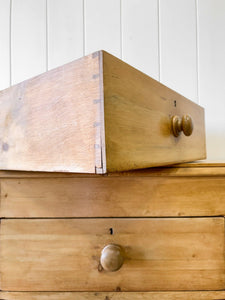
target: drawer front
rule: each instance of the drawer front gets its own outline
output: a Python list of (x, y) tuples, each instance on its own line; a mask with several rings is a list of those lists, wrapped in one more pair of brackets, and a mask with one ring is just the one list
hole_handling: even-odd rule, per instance
[(209, 292), (203, 291), (205, 292), (121, 292), (108, 293), (106, 292), (52, 292), (25, 292), (27, 293), (19, 292), (0, 292), (1, 299), (8, 300), (70, 300), (151, 300), (212, 300), (225, 300), (225, 291), (217, 291)]
[(95, 173), (100, 174), (108, 172), (146, 168), (206, 158), (205, 139), (204, 109), (198, 105), (111, 55), (102, 51), (93, 54), (54, 69), (6, 89), (0, 93), (0, 135), (2, 139), (0, 150), (0, 169), (9, 170), (44, 171), (61, 171), (83, 173)]
[(99, 178), (39, 178), (1, 179), (1, 186), (0, 217), (5, 218), (45, 218), (50, 217), (54, 218), (81, 217), (164, 217), (187, 216), (212, 216), (225, 215), (225, 177), (176, 177), (165, 177), (167, 176), (151, 177), (120, 176), (116, 177), (108, 176)]
[[(146, 168), (153, 166), (161, 166), (181, 162), (206, 158), (205, 140), (204, 109), (198, 105), (153, 79), (140, 72), (113, 56), (103, 52), (104, 113), (105, 123), (106, 166), (108, 171), (116, 171)], [(192, 119), (194, 129), (191, 135), (187, 136), (183, 133), (190, 134), (184, 130), (189, 127), (184, 125), (187, 118), (182, 118), (186, 115), (190, 115)], [(173, 117), (178, 117), (180, 122), (185, 126), (179, 127), (175, 121), (173, 127), (171, 125)], [(177, 131), (178, 127), (184, 129), (179, 134)]]
[[(1, 290), (6, 291), (133, 291), (206, 290), (217, 290), (224, 289), (224, 218), (185, 218), (119, 219), (107, 219), (16, 219), (3, 219), (1, 223)], [(107, 259), (118, 263), (118, 257), (124, 259), (122, 266), (117, 271), (111, 272), (112, 262), (106, 272)], [(121, 251), (108, 253), (103, 257), (102, 248), (112, 244), (120, 247)]]

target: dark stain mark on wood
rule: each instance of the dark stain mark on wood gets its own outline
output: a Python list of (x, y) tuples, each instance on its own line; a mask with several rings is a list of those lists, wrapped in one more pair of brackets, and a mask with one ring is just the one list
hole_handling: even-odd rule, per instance
[(8, 151), (9, 147), (10, 146), (6, 143), (3, 143), (2, 147), (3, 151)]
[(97, 104), (101, 102), (101, 99), (94, 99), (93, 102), (95, 104)]
[(101, 122), (94, 122), (93, 126), (95, 127), (99, 127), (101, 124)]
[(95, 58), (99, 56), (99, 51), (97, 51), (92, 54), (92, 58)]
[(97, 74), (93, 74), (92, 78), (95, 79), (99, 78), (99, 73)]

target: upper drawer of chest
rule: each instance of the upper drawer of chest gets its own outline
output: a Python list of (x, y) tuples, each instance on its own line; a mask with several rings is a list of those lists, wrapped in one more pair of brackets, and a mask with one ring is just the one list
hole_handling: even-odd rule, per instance
[(0, 237), (1, 249), (0, 255), (1, 265), (1, 290), (7, 291), (120, 291), (187, 290), (219, 290), (224, 289), (224, 218), (218, 218), (138, 219), (124, 219), (114, 218), (112, 219), (58, 219), (2, 220)]
[(0, 151), (0, 169), (38, 171), (62, 171), (86, 173), (105, 173), (109, 171), (129, 170), (196, 160), (205, 158), (205, 144), (204, 111), (201, 107), (118, 59), (102, 50), (93, 54), (38, 76), (0, 92), (0, 134), (1, 138)]

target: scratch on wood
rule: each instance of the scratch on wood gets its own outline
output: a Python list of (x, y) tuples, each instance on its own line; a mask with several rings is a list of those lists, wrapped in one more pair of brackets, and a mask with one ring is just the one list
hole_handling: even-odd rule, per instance
[(93, 73), (92, 78), (95, 79), (99, 78), (100, 74), (99, 76), (99, 72), (98, 74), (94, 74)]
[(101, 102), (101, 99), (94, 99), (93, 102), (95, 104), (97, 104)]
[(97, 51), (92, 54), (92, 58), (95, 58), (99, 56), (99, 51)]
[(94, 122), (93, 126), (95, 127), (99, 127), (101, 124), (101, 122)]

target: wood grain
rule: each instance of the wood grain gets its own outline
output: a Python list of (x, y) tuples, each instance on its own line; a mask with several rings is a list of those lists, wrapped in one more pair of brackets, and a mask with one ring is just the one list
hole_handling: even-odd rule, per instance
[[(68, 219), (46, 220), (42, 219), (24, 220), (11, 220), (3, 219), (1, 225), (1, 290), (6, 291), (119, 291), (194, 290), (219, 290), (224, 288), (224, 218), (146, 219), (114, 219)], [(125, 260), (121, 269), (116, 272), (99, 271), (99, 261), (101, 250), (109, 243), (119, 244), (123, 247), (125, 254)], [(113, 228), (113, 235), (110, 234), (110, 228)]]
[(47, 171), (58, 171), (95, 173), (95, 168), (102, 168), (101, 149), (100, 126), (100, 117), (99, 108), (101, 100), (99, 87), (100, 83), (99, 72), (99, 53), (94, 54), (50, 71), (0, 92), (0, 103), (1, 107), (0, 116), (0, 134), (1, 138), (0, 145), (0, 169)]
[(27, 293), (19, 292), (0, 292), (1, 299), (6, 300), (69, 300), (106, 300), (150, 300), (148, 299), (155, 300), (225, 300), (225, 291), (205, 291), (203, 292), (113, 292), (109, 293), (103, 292), (93, 292), (95, 293), (87, 292), (25, 292)]
[[(0, 168), (8, 170), (90, 173), (102, 174), (103, 173), (159, 166), (205, 158), (204, 109), (178, 94), (113, 56), (103, 51), (99, 51), (90, 55), (45, 73), (0, 92), (0, 103), (1, 107), (0, 116)], [(194, 132), (190, 137), (186, 137), (182, 134), (178, 137), (174, 137), (171, 128), (171, 119), (173, 115), (183, 116), (185, 114), (190, 114), (194, 123)]]
[[(106, 150), (107, 169), (109, 172), (136, 169), (162, 165), (166, 165), (180, 162), (193, 161), (197, 159), (204, 159), (206, 155), (205, 148), (204, 109), (151, 78), (116, 58), (106, 52), (103, 52), (103, 65), (105, 128)], [(187, 114), (191, 115), (194, 125), (194, 130), (191, 136), (186, 137), (182, 134), (177, 138), (172, 135), (171, 128), (171, 119), (173, 115), (177, 115), (181, 117)]]
[(0, 215), (3, 218), (13, 218), (78, 217), (148, 217), (185, 216), (212, 216), (225, 215), (225, 177), (136, 177), (122, 176), (124, 177), (72, 178), (35, 178), (5, 179), (1, 179), (1, 192)]

